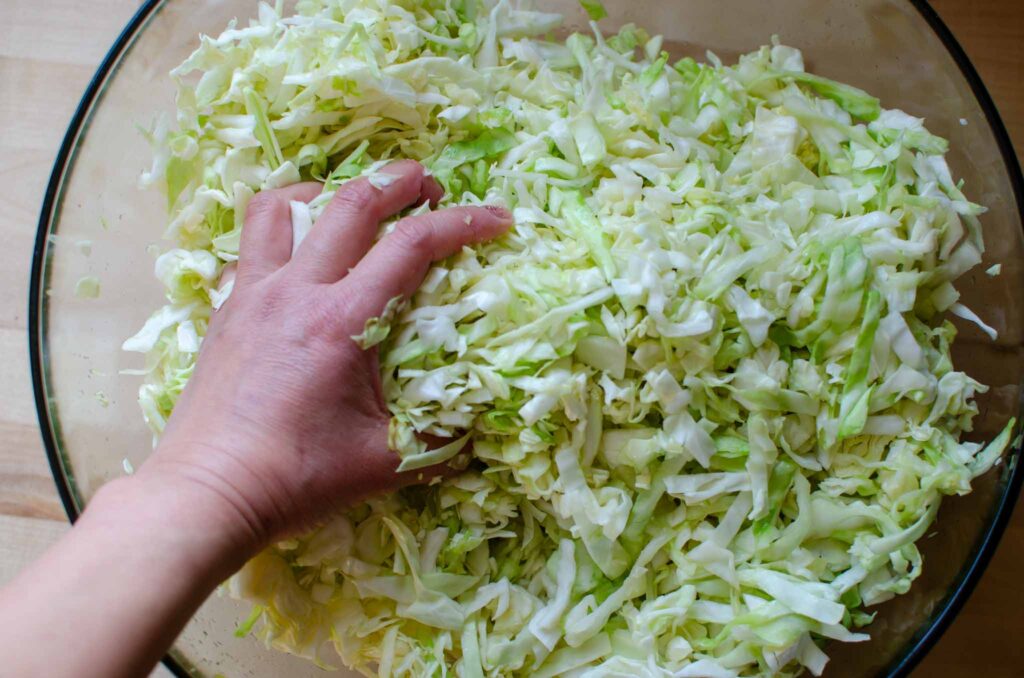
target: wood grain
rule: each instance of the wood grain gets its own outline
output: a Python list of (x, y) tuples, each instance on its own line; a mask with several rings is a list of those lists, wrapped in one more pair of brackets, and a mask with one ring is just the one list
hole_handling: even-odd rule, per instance
[[(92, 0), (84, 5), (78, 0), (0, 0), (0, 150), (0, 180), (5, 204), (0, 212), (0, 584), (7, 581), (67, 529), (38, 435), (28, 369), (25, 328), (28, 273), (38, 211), (55, 152), (80, 95), (107, 49), (138, 5), (130, 0)], [(1024, 561), (1024, 512), (1018, 510), (990, 567), (963, 612), (914, 675), (919, 677), (976, 675), (994, 678), (1023, 675), (1024, 588), (1017, 576), (1017, 564)], [(1024, 3), (1019, 0), (934, 0), (933, 5), (959, 39), (982, 76), (998, 106), (1018, 149), (1024, 149)]]

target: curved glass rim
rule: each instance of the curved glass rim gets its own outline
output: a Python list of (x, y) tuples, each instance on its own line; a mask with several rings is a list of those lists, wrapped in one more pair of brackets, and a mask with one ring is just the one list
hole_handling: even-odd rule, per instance
[[(48, 241), (54, 219), (61, 211), (64, 181), (73, 167), (78, 140), (85, 134), (96, 105), (101, 101), (105, 84), (116, 72), (135, 40), (169, 0), (145, 0), (123, 29), (101, 62), (78, 104), (58, 152), (44, 195), (33, 252), (27, 315), (30, 364), (34, 397), (42, 440), (59, 496), (71, 523), (80, 515), (82, 502), (63, 454), (59, 420), (47, 394), (49, 379), (47, 349), (42, 340), (46, 335), (47, 319), (44, 296), (50, 271), (48, 264)], [(992, 558), (1013, 512), (1024, 478), (1024, 467), (1019, 463), (1023, 447), (1017, 446), (1008, 452), (1006, 465), (1009, 471), (1004, 490), (992, 514), (988, 527), (979, 538), (974, 557), (965, 563), (947, 595), (889, 668), (887, 674), (891, 678), (907, 677), (939, 640), (968, 600)], [(1024, 176), (1008, 133), (988, 90), (960, 43), (927, 0), (904, 0), (914, 7), (940, 40), (961, 71), (984, 114), (1001, 153), (1024, 230)], [(185, 678), (192, 675), (178, 659), (168, 653), (162, 662), (176, 677)]]

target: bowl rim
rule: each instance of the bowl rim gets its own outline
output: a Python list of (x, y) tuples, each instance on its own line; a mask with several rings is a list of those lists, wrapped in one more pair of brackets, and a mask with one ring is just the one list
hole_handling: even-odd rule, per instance
[[(49, 271), (47, 254), (51, 229), (61, 210), (63, 183), (73, 167), (78, 141), (87, 131), (92, 112), (103, 96), (105, 84), (116, 74), (121, 61), (149, 23), (170, 0), (145, 0), (122, 30), (100, 63), (77, 105), (55, 159), (44, 195), (33, 250), (29, 289), (27, 324), (32, 387), (42, 441), (57, 490), (70, 522), (74, 523), (81, 513), (74, 481), (60, 447), (60, 428), (54, 405), (47, 396), (47, 348), (43, 341), (47, 323), (45, 295)], [(887, 677), (898, 678), (907, 677), (939, 640), (966, 603), (991, 560), (1010, 520), (1024, 480), (1024, 466), (1020, 463), (1023, 447), (1019, 444), (1007, 453), (1005, 487), (993, 511), (987, 528), (979, 537), (974, 557), (964, 564), (949, 591), (926, 622), (887, 669)], [(927, 0), (901, 0), (912, 6), (933, 31), (957, 65), (982, 110), (995, 139), (1008, 175), (1021, 223), (1024, 231), (1024, 176), (1010, 137), (994, 102), (980, 75), (955, 36)], [(181, 660), (169, 653), (161, 661), (176, 677), (186, 678), (194, 675)]]

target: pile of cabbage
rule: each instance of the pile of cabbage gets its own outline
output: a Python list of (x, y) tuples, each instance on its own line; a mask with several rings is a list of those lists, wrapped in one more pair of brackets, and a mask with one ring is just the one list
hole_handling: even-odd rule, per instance
[(143, 180), (165, 189), (171, 218), (167, 236), (178, 244), (155, 265), (170, 300), (125, 347), (149, 353), (150, 372), (139, 396), (146, 419), (158, 435), (191, 373), (210, 313), (231, 291), (219, 282), (222, 266), (236, 259), (246, 203), (257, 191), (311, 179), (325, 182), (324, 195), (309, 206), (292, 205), (296, 242), (311, 226), (339, 183), (398, 157), (421, 160), (448, 191), (444, 204), (507, 204), (515, 213), (512, 233), (438, 263), (379, 340), (394, 443), (411, 469), (440, 459), (417, 446), (415, 432), (471, 441), (474, 460), (462, 475), (369, 501), (305, 537), (277, 544), (250, 562), (230, 584), (231, 592), (255, 603), (252, 617), (238, 629), (285, 651), (383, 676), (788, 676), (825, 667), (825, 641), (863, 642), (871, 607), (907, 591), (923, 566), (916, 542), (928, 532), (943, 495), (961, 494), (998, 460), (1011, 435), (1010, 426), (988, 446), (959, 441), (978, 410), (972, 398), (986, 388), (951, 365), (949, 312), (983, 323), (961, 304), (952, 282), (982, 260), (981, 207), (966, 199), (943, 158), (948, 145), (906, 112), (887, 110), (862, 90), (806, 73), (800, 51), (774, 42), (725, 66), (717, 58), (672, 60), (656, 38), (633, 26), (552, 40), (562, 18), (503, 0), (300, 0), (293, 16), (263, 3), (257, 19), (209, 38), (171, 75), (178, 86), (177, 121), (151, 130), (157, 159)]

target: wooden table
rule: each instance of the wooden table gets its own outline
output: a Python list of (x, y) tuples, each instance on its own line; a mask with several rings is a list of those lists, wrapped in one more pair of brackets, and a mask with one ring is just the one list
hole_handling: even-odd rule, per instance
[[(59, 502), (39, 438), (31, 390), (26, 347), (26, 303), (30, 258), (41, 198), (56, 151), (78, 98), (105, 52), (138, 4), (130, 0), (0, 0), (0, 184), (5, 203), (0, 211), (0, 583), (6, 582), (67, 529), (64, 511)], [(1024, 584), (1017, 580), (1018, 564), (1024, 560), (1024, 512), (1018, 510), (990, 567), (961, 615), (915, 674), (919, 676), (984, 676), (988, 678), (1024, 675)], [(987, 84), (1020, 151), (1024, 150), (1024, 3), (1020, 0), (936, 0), (933, 4), (963, 44)]]

